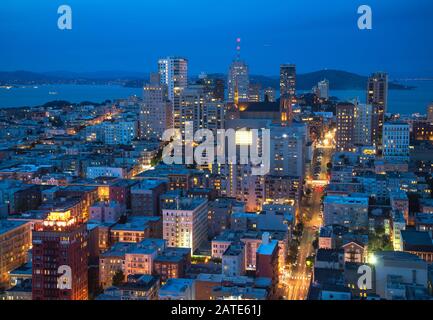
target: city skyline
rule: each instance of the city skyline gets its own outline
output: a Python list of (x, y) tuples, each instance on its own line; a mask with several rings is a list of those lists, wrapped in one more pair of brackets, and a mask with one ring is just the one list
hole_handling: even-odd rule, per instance
[[(0, 52), (0, 301), (53, 300), (139, 301), (158, 310), (158, 316), (210, 318), (214, 315), (258, 317), (269, 312), (270, 301), (281, 306), (291, 300), (326, 301), (433, 300), (433, 74), (431, 33), (421, 31), (433, 25), (431, 0), (417, 0), (417, 6), (404, 0), (385, 3), (378, 0), (362, 5), (357, 1), (333, 0), (332, 6), (322, 0), (283, 1), (186, 1), (126, 0), (122, 2), (95, 0), (89, 5), (77, 0), (49, 0), (37, 2), (4, 0), (0, 7), (0, 39), (6, 44)], [(86, 73), (111, 67), (131, 75)], [(19, 68), (42, 73), (2, 72)]]
[[(119, 8), (114, 1), (97, 2), (90, 5), (71, 0), (68, 4), (72, 9), (72, 30), (59, 30), (56, 25), (58, 16), (57, 9), (62, 3), (57, 1), (34, 4), (28, 1), (4, 1), (0, 13), (0, 36), (7, 44), (7, 50), (0, 52), (0, 71), (26, 70), (38, 72), (61, 71), (83, 72), (110, 71), (149, 72), (154, 70), (154, 61), (161, 57), (174, 55), (187, 57), (191, 62), (190, 74), (227, 72), (228, 66), (236, 56), (234, 39), (239, 37), (243, 40), (241, 56), (249, 66), (251, 74), (277, 75), (280, 63), (296, 63), (299, 74), (322, 69), (340, 69), (366, 75), (376, 70), (387, 71), (391, 77), (433, 77), (433, 68), (429, 63), (433, 47), (425, 31), (433, 28), (433, 23), (430, 19), (433, 7), (430, 1), (418, 0), (418, 6), (412, 6), (403, 1), (393, 1), (392, 4), (374, 0), (369, 3), (373, 13), (373, 30), (359, 30), (357, 26), (357, 9), (360, 4), (355, 1), (335, 1), (328, 5), (316, 0), (310, 0), (308, 4), (304, 4), (271, 0), (264, 11), (260, 1), (238, 1), (234, 3), (224, 1), (212, 6), (208, 2), (198, 7), (196, 1), (177, 3), (172, 1), (143, 3), (131, 1)], [(115, 23), (117, 17), (128, 16), (119, 23)], [(164, 23), (163, 13), (169, 21)], [(162, 12), (153, 16), (152, 12)], [(349, 47), (354, 48), (347, 54)], [(207, 61), (214, 61), (210, 66)]]

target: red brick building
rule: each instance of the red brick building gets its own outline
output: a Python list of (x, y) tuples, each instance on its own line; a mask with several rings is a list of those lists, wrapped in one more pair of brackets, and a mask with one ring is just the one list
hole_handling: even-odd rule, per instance
[(33, 234), (32, 300), (88, 300), (88, 259), (87, 230), (86, 225), (80, 219), (72, 215), (69, 210), (64, 212), (51, 212), (49, 215), (42, 223), (36, 224)]

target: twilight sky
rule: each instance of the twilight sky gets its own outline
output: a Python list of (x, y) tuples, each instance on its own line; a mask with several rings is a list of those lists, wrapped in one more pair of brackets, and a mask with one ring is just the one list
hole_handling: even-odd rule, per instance
[[(345, 70), (365, 74), (379, 70), (389, 71), (393, 77), (408, 76), (433, 76), (433, 0), (221, 0), (18, 0), (0, 0), (0, 71), (26, 70), (33, 71), (56, 71), (63, 70), (79, 72), (102, 71), (127, 71), (148, 72), (156, 69), (156, 62), (159, 57), (177, 55), (188, 57), (190, 64), (190, 73), (209, 72), (226, 72), (229, 64), (235, 55), (235, 38), (242, 38), (242, 57), (249, 63), (251, 74), (277, 75), (279, 63), (296, 63), (300, 73), (329, 68)], [(373, 30), (359, 30), (357, 26), (357, 8), (363, 4), (371, 5), (373, 12)], [(57, 29), (57, 7), (65, 3), (72, 7), (73, 30), (62, 30)]]

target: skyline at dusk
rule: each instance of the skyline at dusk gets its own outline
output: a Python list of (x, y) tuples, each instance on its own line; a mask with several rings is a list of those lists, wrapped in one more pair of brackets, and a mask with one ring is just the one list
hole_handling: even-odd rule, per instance
[(361, 30), (357, 29), (357, 9), (362, 3), (358, 1), (346, 1), (336, 0), (329, 2), (311, 0), (299, 2), (289, 1), (217, 1), (141, 1), (125, 0), (120, 7), (117, 1), (94, 1), (90, 4), (76, 0), (66, 1), (72, 8), (73, 30), (59, 30), (56, 25), (58, 17), (57, 8), (65, 1), (2, 1), (0, 15), (0, 38), (5, 45), (0, 54), (0, 71), (26, 70), (37, 72), (61, 71), (82, 72), (108, 71), (149, 72), (155, 70), (155, 62), (159, 57), (174, 55), (189, 58), (191, 74), (208, 73), (226, 73), (228, 66), (235, 56), (235, 38), (241, 37), (241, 56), (248, 64), (252, 74), (277, 75), (279, 63), (297, 63), (299, 74), (324, 69), (339, 69), (366, 75), (377, 70), (387, 71), (391, 77), (433, 77), (433, 69), (430, 58), (433, 52), (433, 44), (427, 31), (433, 29), (433, 4), (427, 0), (418, 0), (416, 6), (402, 0), (388, 2), (373, 0), (369, 2), (373, 15), (373, 30)]
[[(323, 317), (327, 307), (347, 320), (352, 316), (335, 303), (307, 307), (321, 301), (353, 302), (365, 312), (364, 301), (394, 301), (397, 305), (386, 309), (398, 311), (400, 301), (433, 301), (433, 0), (330, 0), (121, 0), (1, 0), (0, 5), (0, 257), (0, 301), (46, 301), (87, 301), (86, 305), (106, 302), (102, 310), (116, 309), (129, 320), (132, 300), (146, 314), (162, 319), (261, 319), (275, 312), (274, 320), (293, 315), (291, 301), (306, 301), (307, 308), (299, 304), (305, 317), (315, 310)], [(41, 312), (61, 319), (64, 312), (79, 305), (54, 313), (47, 307)]]

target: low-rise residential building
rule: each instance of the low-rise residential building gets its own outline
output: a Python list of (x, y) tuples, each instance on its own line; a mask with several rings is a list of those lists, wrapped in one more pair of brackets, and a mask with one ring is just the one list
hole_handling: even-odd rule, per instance
[(173, 278), (180, 278), (184, 277), (187, 270), (191, 264), (191, 253), (188, 248), (184, 248), (168, 247), (159, 255), (154, 259), (154, 265), (153, 274), (160, 276), (162, 282), (166, 281)]
[(195, 300), (195, 280), (191, 279), (173, 278), (167, 280), (167, 282), (160, 288), (159, 293), (159, 300)]
[(345, 226), (352, 230), (364, 229), (368, 227), (368, 213), (369, 201), (368, 197), (342, 196), (326, 196), (324, 200), (324, 225), (331, 225), (335, 224)]
[(224, 253), (222, 257), (222, 271), (223, 275), (228, 276), (242, 276), (245, 272), (245, 245), (240, 242), (235, 244), (231, 244)]

